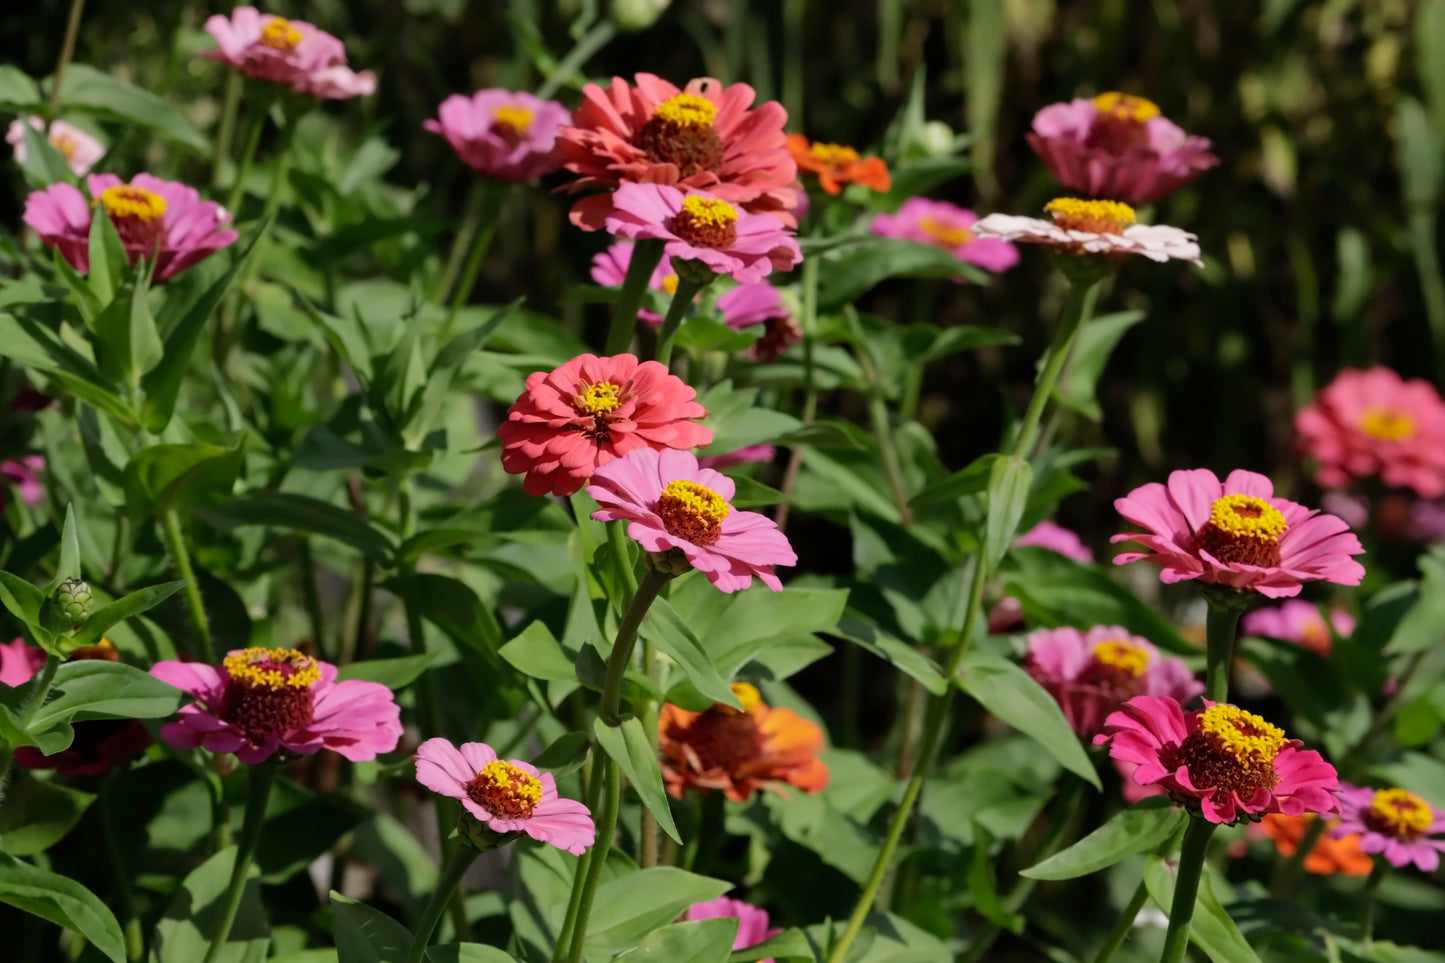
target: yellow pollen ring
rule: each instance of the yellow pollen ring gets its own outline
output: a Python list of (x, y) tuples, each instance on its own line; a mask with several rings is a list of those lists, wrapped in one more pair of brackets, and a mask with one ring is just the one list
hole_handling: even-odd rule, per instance
[(151, 222), (159, 219), (164, 215), (167, 206), (165, 200), (155, 193), (130, 185), (122, 185), (109, 188), (103, 191), (100, 198), (100, 203), (113, 218), (135, 218), (145, 222)]
[(1215, 705), (1204, 710), (1199, 719), (1199, 728), (1215, 748), (1228, 752), (1237, 759), (1251, 759), (1272, 762), (1286, 741), (1283, 730), (1269, 723), (1259, 716), (1230, 705)]
[(534, 806), (541, 801), (542, 787), (539, 779), (526, 771), (501, 760), (495, 760), (484, 765), (476, 776), (491, 783), (493, 787)]
[(680, 208), (690, 216), (690, 223), (695, 226), (708, 226), (723, 227), (733, 224), (737, 219), (737, 211), (727, 202), (714, 198), (693, 195), (685, 197)]
[(1111, 91), (1095, 96), (1093, 103), (1099, 112), (1120, 119), (1128, 120), (1138, 123), (1143, 123), (1161, 114), (1160, 108), (1153, 102), (1143, 98), (1115, 91)]
[(661, 284), (663, 291), (669, 295), (675, 295), (679, 284), (679, 279), (677, 275), (667, 275), (662, 279)]
[(924, 216), (919, 222), (919, 228), (925, 233), (934, 238), (944, 245), (950, 247), (955, 247), (968, 243), (972, 238), (972, 233), (966, 228), (950, 225), (928, 216)]
[(756, 687), (746, 682), (737, 682), (730, 685), (730, 689), (737, 698), (744, 712), (751, 713), (761, 702), (761, 695)]
[(1052, 215), (1057, 222), (1090, 220), (1127, 226), (1136, 223), (1136, 214), (1133, 208), (1121, 202), (1105, 200), (1087, 200), (1066, 197), (1053, 199), (1043, 209)]
[[(295, 649), (270, 649), (262, 647), (252, 647), (228, 655), (223, 662), (223, 667), (232, 680), (254, 687), (262, 687), (271, 689), (292, 688), (307, 688), (320, 679), (320, 671), (316, 662)], [(275, 669), (263, 667), (267, 662), (287, 664), (295, 669), (289, 676)]]
[(718, 108), (709, 100), (701, 96), (689, 94), (681, 94), (665, 101), (655, 108), (653, 116), (664, 121), (684, 127), (712, 127)]
[(730, 514), (731, 509), (726, 500), (717, 492), (699, 483), (685, 480), (673, 480), (662, 489), (661, 498), (673, 499), (672, 504), (680, 506), (686, 512), (700, 519), (710, 519), (719, 523)]
[(529, 109), (523, 106), (514, 104), (500, 107), (493, 112), (493, 120), (496, 125), (508, 128), (519, 134), (525, 134), (530, 128), (534, 119), (534, 113)]
[(1433, 821), (1433, 812), (1423, 798), (1399, 787), (1376, 791), (1370, 807), (1371, 815), (1390, 828), (1396, 836), (1418, 835), (1427, 831)]
[(1377, 440), (1391, 442), (1407, 440), (1415, 435), (1417, 425), (1414, 418), (1409, 414), (1398, 409), (1372, 406), (1365, 410), (1360, 421), (1360, 431)]
[(279, 17), (272, 17), (263, 29), (259, 41), (263, 45), (280, 51), (287, 52), (295, 49), (302, 41), (302, 33), (286, 19)]
[(1092, 652), (1093, 657), (1101, 663), (1117, 668), (1130, 676), (1135, 677), (1141, 676), (1149, 664), (1149, 654), (1145, 649), (1133, 643), (1120, 639), (1110, 639), (1095, 645)]
[(1233, 535), (1274, 541), (1287, 530), (1288, 524), (1280, 511), (1263, 499), (1253, 496), (1234, 494), (1225, 496), (1212, 503), (1209, 524), (1216, 529)]
[(618, 408), (621, 403), (618, 386), (609, 382), (584, 385), (576, 397), (577, 405), (591, 414), (602, 414), (610, 412)]
[(815, 143), (809, 146), (810, 153), (821, 161), (831, 165), (836, 165), (859, 160), (860, 156), (857, 150), (848, 146), (831, 143)]

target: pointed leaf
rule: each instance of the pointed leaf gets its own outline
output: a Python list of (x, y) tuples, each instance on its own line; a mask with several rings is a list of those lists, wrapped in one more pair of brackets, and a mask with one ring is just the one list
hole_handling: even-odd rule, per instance
[(985, 551), (990, 571), (995, 570), (1008, 550), (1026, 506), (1033, 477), (1032, 467), (1029, 463), (1015, 457), (1001, 457), (992, 463), (988, 485), (988, 511), (985, 536)]
[[(237, 849), (230, 845), (189, 873), (171, 900), (152, 937), (150, 963), (194, 963), (205, 958), (223, 911)], [(217, 956), (216, 963), (262, 963), (266, 958), (270, 938), (266, 915), (261, 903), (259, 869), (253, 864), (248, 870), (239, 908), (226, 943)]]
[(740, 705), (730, 687), (719, 675), (708, 653), (690, 627), (664, 598), (654, 601), (639, 630), (641, 634), (674, 660), (699, 692), (713, 701), (740, 709)]
[(332, 891), (330, 897), (332, 907), (334, 936), (340, 963), (405, 963), (412, 935), (405, 926), (381, 911)]
[(141, 719), (164, 718), (175, 712), (190, 697), (180, 690), (136, 668), (122, 663), (99, 660), (82, 660), (63, 664), (57, 669), (52, 689), (53, 697), (34, 714), (29, 729), (32, 734), (43, 733), (62, 724), (93, 719)]
[(72, 638), (79, 647), (98, 644), (108, 629), (122, 621), (143, 613), (182, 589), (186, 584), (184, 580), (177, 580), (138, 590), (93, 611), (82, 627)]
[(125, 963), (126, 955), (121, 929), (110, 909), (90, 891), (70, 878), (46, 871), (18, 860), (6, 853), (0, 853), (0, 901), (61, 926), (77, 931), (103, 955), (116, 963)]
[(627, 714), (618, 725), (609, 725), (599, 717), (594, 724), (594, 732), (598, 744), (618, 766), (637, 792), (643, 803), (657, 820), (659, 826), (676, 842), (682, 843), (670, 811), (656, 753), (639, 720)]
[(1185, 826), (1188, 816), (1165, 796), (1153, 796), (1115, 814), (1105, 824), (1066, 849), (1022, 871), (1021, 875), (1034, 879), (1059, 880), (1088, 875), (1112, 865), (1129, 856), (1154, 849)]

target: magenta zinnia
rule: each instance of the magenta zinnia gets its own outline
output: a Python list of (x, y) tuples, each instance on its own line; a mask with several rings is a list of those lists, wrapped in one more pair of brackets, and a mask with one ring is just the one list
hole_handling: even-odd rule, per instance
[(229, 17), (218, 14), (207, 19), (204, 28), (216, 42), (219, 49), (201, 52), (199, 56), (227, 63), (246, 76), (257, 80), (285, 85), (300, 93), (322, 98), (343, 99), (372, 94), (377, 82), (371, 71), (355, 72), (348, 67), (344, 46), (338, 38), (308, 22), (264, 14), (249, 5), (234, 8)]
[(557, 102), (538, 98), (528, 92), (515, 92), (503, 89), (483, 89), (468, 97), (460, 94), (449, 95), (439, 106), (438, 117), (424, 122), (424, 128), (445, 138), (460, 158), (479, 173), (496, 180), (508, 182), (526, 181), (554, 170), (550, 155), (560, 126), (568, 120), (568, 111)]
[(1434, 872), (1440, 865), (1440, 853), (1445, 851), (1445, 812), (1435, 808), (1419, 795), (1401, 788), (1372, 789), (1341, 784), (1336, 793), (1341, 806), (1341, 819), (1330, 831), (1336, 838), (1356, 834), (1360, 836), (1360, 847), (1365, 853), (1381, 854), (1395, 867), (1400, 868), (1412, 863), (1423, 872)]

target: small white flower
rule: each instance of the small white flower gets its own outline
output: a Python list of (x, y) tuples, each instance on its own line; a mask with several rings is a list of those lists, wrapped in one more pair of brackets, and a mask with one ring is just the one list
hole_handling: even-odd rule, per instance
[(1166, 225), (1142, 225), (1133, 223), (1134, 211), (1127, 206), (1116, 202), (1061, 199), (1050, 203), (1046, 208), (1055, 217), (1052, 221), (1014, 215), (992, 214), (976, 222), (971, 229), (975, 237), (1048, 245), (1078, 255), (1092, 254), (1110, 257), (1137, 254), (1158, 262), (1180, 259), (1202, 267), (1201, 252), (1194, 234)]

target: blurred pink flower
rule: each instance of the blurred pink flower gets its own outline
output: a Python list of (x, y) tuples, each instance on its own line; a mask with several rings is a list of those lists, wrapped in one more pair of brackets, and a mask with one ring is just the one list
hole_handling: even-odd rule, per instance
[(357, 74), (348, 67), (344, 46), (339, 39), (307, 22), (263, 14), (250, 5), (234, 8), (230, 17), (218, 14), (207, 19), (204, 28), (218, 44), (218, 50), (201, 52), (199, 56), (227, 63), (247, 76), (258, 80), (286, 85), (298, 92), (322, 98), (343, 99), (373, 94), (376, 87), (375, 77), (369, 70)]
[(1144, 225), (1135, 223), (1135, 212), (1127, 205), (1112, 201), (1087, 201), (1074, 198), (1056, 198), (1044, 207), (1053, 219), (1047, 220), (1003, 214), (992, 214), (978, 221), (972, 229), (976, 237), (1045, 245), (1061, 254), (1118, 259), (1134, 254), (1161, 263), (1178, 258), (1202, 267), (1201, 253), (1195, 235), (1168, 225)]
[(469, 97), (459, 94), (450, 95), (439, 105), (438, 118), (425, 120), (423, 128), (445, 138), (463, 161), (480, 173), (496, 180), (510, 182), (527, 181), (556, 169), (550, 155), (560, 126), (570, 118), (566, 108), (554, 101), (540, 99), (529, 93), (494, 88), (481, 90)]
[(1134, 205), (1158, 200), (1218, 163), (1208, 139), (1189, 135), (1160, 114), (1159, 107), (1144, 99), (1111, 91), (1091, 99), (1082, 98), (1045, 107), (1036, 115), (1027, 141), (1060, 183), (1070, 190), (1091, 197), (1117, 199)]
[(1013, 548), (1035, 546), (1044, 548), (1079, 562), (1087, 564), (1094, 562), (1094, 556), (1091, 550), (1085, 546), (1077, 534), (1049, 520), (1042, 520), (1031, 529), (1016, 538), (1012, 544)]
[(800, 325), (784, 305), (777, 289), (765, 282), (738, 285), (718, 298), (717, 306), (728, 326), (740, 330), (759, 324), (764, 326), (763, 334), (745, 352), (749, 361), (770, 362), (780, 357), (793, 345), (801, 342), (804, 336)]
[[(593, 282), (603, 287), (620, 287), (624, 282), (635, 245), (629, 241), (619, 241), (593, 257), (590, 275)], [(649, 289), (670, 296), (675, 293), (679, 280), (669, 258), (664, 256), (653, 271), (648, 283)], [(640, 320), (652, 327), (659, 327), (663, 322), (664, 316), (647, 308), (639, 308), (638, 315)]]
[(1341, 818), (1329, 831), (1336, 838), (1359, 833), (1361, 851), (1382, 854), (1396, 869), (1413, 864), (1423, 872), (1432, 873), (1440, 866), (1440, 852), (1445, 852), (1445, 812), (1435, 808), (1419, 795), (1400, 788), (1377, 790), (1341, 783), (1336, 792), (1340, 804)]
[[(41, 503), (45, 495), (45, 490), (41, 479), (45, 470), (46, 462), (44, 457), (39, 455), (29, 455), (16, 459), (0, 462), (0, 478), (15, 486), (23, 502), (32, 508)], [(0, 492), (0, 507), (4, 504), (3, 492)]]
[(44, 665), (46, 658), (45, 651), (30, 645), (20, 638), (15, 638), (9, 643), (0, 643), (0, 684), (12, 687), (18, 687), (29, 681)]
[(1331, 630), (1343, 637), (1349, 637), (1355, 630), (1355, 619), (1347, 613), (1339, 610), (1330, 610), (1328, 624), (1318, 605), (1304, 600), (1291, 599), (1278, 606), (1261, 608), (1247, 613), (1243, 618), (1242, 629), (1246, 634), (1262, 636), (1290, 641), (1310, 649), (1326, 659), (1330, 654), (1333, 638)]
[[(78, 176), (85, 176), (105, 154), (105, 148), (91, 135), (70, 124), (60, 120), (51, 121), (46, 137), (65, 159), (73, 173)], [(16, 163), (23, 163), (27, 156), (26, 152), (24, 128), (26, 123), (39, 132), (46, 130), (43, 118), (31, 116), (12, 121), (7, 130), (6, 141), (13, 146)]]
[(900, 238), (940, 248), (950, 253), (959, 260), (995, 273), (1004, 271), (1018, 264), (1019, 253), (1013, 245), (1004, 240), (976, 237), (971, 229), (979, 218), (973, 211), (945, 202), (915, 196), (904, 202), (895, 214), (877, 214), (871, 223), (870, 232), (876, 236)]
[[(738, 921), (738, 930), (732, 947), (734, 951), (753, 947), (783, 932), (781, 928), (769, 926), (769, 916), (767, 911), (740, 900), (723, 896), (713, 900), (692, 905), (682, 914), (681, 921), (690, 921), (736, 917)], [(774, 963), (773, 958), (762, 958), (758, 963)]]

